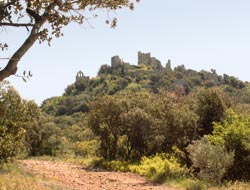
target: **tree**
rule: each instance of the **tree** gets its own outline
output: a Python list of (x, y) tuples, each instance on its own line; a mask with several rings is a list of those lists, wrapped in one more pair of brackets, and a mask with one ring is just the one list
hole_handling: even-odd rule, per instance
[(216, 89), (206, 89), (199, 91), (197, 99), (198, 99), (197, 104), (197, 114), (199, 117), (198, 123), (199, 131), (200, 136), (211, 134), (213, 130), (213, 126), (212, 123), (221, 121), (223, 119), (227, 106), (225, 102), (223, 100), (221, 92)]
[(153, 119), (151, 115), (145, 112), (146, 111), (140, 108), (136, 107), (130, 109), (127, 114), (124, 115), (124, 123), (125, 133), (127, 137), (129, 146), (127, 148), (127, 158), (131, 158), (131, 153), (134, 153), (133, 158), (140, 159), (143, 155), (147, 155), (149, 151), (150, 142), (152, 138), (153, 129), (152, 131), (152, 129)]
[(155, 142), (153, 130), (154, 119), (152, 117), (150, 111), (151, 111), (150, 107), (154, 104), (151, 97), (149, 93), (127, 93), (129, 94), (117, 95), (107, 95), (98, 98), (94, 101), (89, 104), (90, 111), (88, 115), (88, 123), (94, 134), (96, 134), (100, 139), (101, 143), (100, 148), (100, 152), (102, 156), (106, 159), (126, 159), (124, 160), (133, 159), (139, 159), (141, 156), (150, 154), (153, 152), (151, 147)]
[(191, 141), (197, 138), (197, 116), (191, 108), (191, 103), (189, 103), (191, 97), (187, 96), (178, 96), (175, 94), (163, 91), (156, 96), (154, 101), (156, 105), (155, 106), (156, 111), (152, 111), (153, 117), (157, 119), (158, 121), (156, 132), (158, 139), (162, 139), (161, 146), (159, 146), (160, 142), (157, 143), (160, 150), (157, 151), (171, 152), (173, 147), (175, 146), (179, 149), (183, 150)]
[(117, 158), (118, 140), (119, 137), (122, 133), (122, 114), (127, 103), (122, 100), (119, 100), (119, 97), (113, 96), (104, 96), (99, 98), (95, 101), (91, 103), (90, 104), (90, 111), (88, 120), (88, 124), (91, 129), (92, 129), (93, 133), (100, 137), (101, 143), (100, 151), (102, 156), (106, 159), (110, 160), (115, 159)]
[[(77, 23), (82, 24), (88, 19), (87, 16), (90, 12), (95, 18), (96, 14), (95, 10), (103, 9), (108, 12), (127, 7), (132, 10), (134, 7), (133, 0), (102, 0), (98, 1), (88, 0), (7, 0), (3, 1), (0, 1), (0, 27), (25, 27), (29, 31), (29, 35), (22, 45), (20, 47), (12, 56), (9, 60), (7, 64), (4, 68), (0, 70), (0, 81), (10, 76), (15, 74), (17, 70), (17, 66), (20, 60), (25, 54), (32, 46), (37, 40), (41, 43), (41, 42), (48, 41), (49, 44), (52, 39), (52, 36), (59, 37), (63, 35), (61, 31), (62, 28), (73, 22)], [(114, 18), (106, 20), (106, 23), (111, 25), (111, 27), (115, 27), (118, 19)], [(1, 43), (0, 47), (6, 47), (5, 43)], [(139, 3), (139, 0), (135, 1)]]
[(17, 156), (20, 151), (25, 149), (24, 148), (25, 134), (32, 124), (37, 118), (39, 114), (39, 110), (37, 105), (33, 102), (29, 102), (22, 100), (18, 93), (10, 86), (4, 83), (0, 83), (0, 163), (7, 162), (13, 158), (13, 157)]

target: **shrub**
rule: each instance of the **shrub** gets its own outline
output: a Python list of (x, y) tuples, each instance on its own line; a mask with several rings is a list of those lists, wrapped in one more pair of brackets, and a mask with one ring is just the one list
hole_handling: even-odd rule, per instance
[(190, 158), (193, 164), (193, 167), (200, 170), (198, 175), (203, 179), (207, 180), (214, 183), (215, 182), (217, 183), (221, 181), (223, 177), (226, 173), (229, 167), (233, 164), (234, 154), (233, 152), (227, 152), (222, 146), (214, 145), (213, 145), (209, 142), (207, 137), (206, 136), (199, 140), (195, 141), (187, 147), (187, 150), (190, 155)]
[(168, 154), (157, 154), (156, 156), (150, 157), (142, 157), (142, 158), (139, 165), (133, 165), (129, 167), (131, 171), (147, 177), (151, 180), (155, 182), (163, 182), (167, 180), (167, 179), (184, 177), (187, 173), (187, 171), (186, 167), (180, 165), (177, 159), (174, 157)]
[(200, 136), (211, 134), (213, 130), (213, 122), (216, 121), (222, 121), (223, 118), (226, 110), (226, 101), (223, 100), (223, 95), (219, 90), (215, 89), (206, 89), (200, 91), (197, 98), (198, 99), (197, 104), (197, 108), (196, 112), (199, 117), (198, 124), (198, 131)]
[(108, 170), (115, 171), (127, 172), (129, 171), (129, 167), (128, 162), (124, 161), (112, 160), (114, 161), (105, 161), (101, 163), (101, 167)]
[(210, 135), (209, 138), (211, 141), (219, 146), (223, 146), (229, 151), (234, 151), (235, 154), (233, 166), (228, 170), (227, 178), (233, 180), (250, 180), (250, 171), (249, 173), (250, 164), (250, 118), (248, 115), (238, 114), (231, 110), (227, 110), (225, 119), (221, 122), (214, 122), (214, 128), (213, 135)]
[(96, 153), (99, 147), (99, 142), (96, 140), (90, 140), (88, 141), (83, 141), (79, 142), (76, 146), (76, 154), (80, 156), (86, 157), (90, 156), (94, 156)]
[(189, 184), (187, 188), (185, 189), (188, 190), (203, 190), (204, 188), (203, 184), (200, 182), (195, 182), (190, 184)]

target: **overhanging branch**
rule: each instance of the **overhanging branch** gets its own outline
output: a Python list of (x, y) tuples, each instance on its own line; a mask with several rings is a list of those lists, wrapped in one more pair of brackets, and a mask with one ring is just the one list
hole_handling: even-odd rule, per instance
[(12, 23), (0, 22), (0, 26), (4, 26), (17, 27), (33, 27), (34, 25), (35, 24), (27, 23)]

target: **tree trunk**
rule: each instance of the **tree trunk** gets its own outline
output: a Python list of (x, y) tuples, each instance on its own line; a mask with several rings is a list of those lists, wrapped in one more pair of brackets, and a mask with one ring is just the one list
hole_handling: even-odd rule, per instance
[(55, 1), (49, 5), (42, 16), (37, 17), (37, 15), (31, 14), (30, 13), (27, 8), (26, 12), (32, 16), (35, 20), (35, 24), (33, 26), (30, 34), (23, 44), (21, 46), (13, 55), (10, 59), (5, 68), (0, 71), (0, 81), (1, 81), (10, 76), (15, 74), (17, 70), (17, 66), (20, 60), (29, 49), (31, 48), (38, 38), (40, 34), (40, 30), (43, 24), (47, 21), (49, 14), (50, 11), (57, 5), (58, 1)]
[(37, 33), (31, 32), (31, 33), (24, 43), (22, 45), (14, 54), (10, 59), (8, 63), (4, 69), (0, 71), (0, 81), (1, 81), (10, 76), (15, 74), (17, 70), (17, 66), (20, 60), (26, 52), (30, 49), (37, 39), (39, 35)]

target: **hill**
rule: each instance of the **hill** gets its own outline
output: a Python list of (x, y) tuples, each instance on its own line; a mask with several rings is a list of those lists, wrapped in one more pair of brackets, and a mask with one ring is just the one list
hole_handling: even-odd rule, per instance
[(233, 98), (238, 103), (250, 104), (250, 91), (248, 82), (244, 82), (232, 76), (225, 74), (222, 76), (217, 74), (215, 69), (211, 69), (210, 71), (198, 71), (187, 69), (182, 65), (172, 68), (170, 59), (163, 67), (159, 60), (154, 57), (151, 57), (151, 53), (144, 53), (138, 52), (138, 65), (132, 65), (123, 61), (118, 55), (111, 58), (111, 65), (102, 65), (96, 77), (92, 78), (85, 76), (82, 71), (77, 72), (75, 82), (67, 87), (63, 96), (50, 98), (44, 101), (41, 107), (43, 111), (49, 114), (57, 116), (64, 115), (70, 115), (76, 112), (88, 112), (88, 102), (99, 96), (104, 95), (124, 94), (130, 92), (134, 93), (137, 92), (146, 91), (155, 94), (159, 93), (160, 90), (166, 90), (170, 92), (173, 92), (177, 90), (184, 94), (187, 94), (200, 88), (207, 88), (218, 87), (229, 96)]

